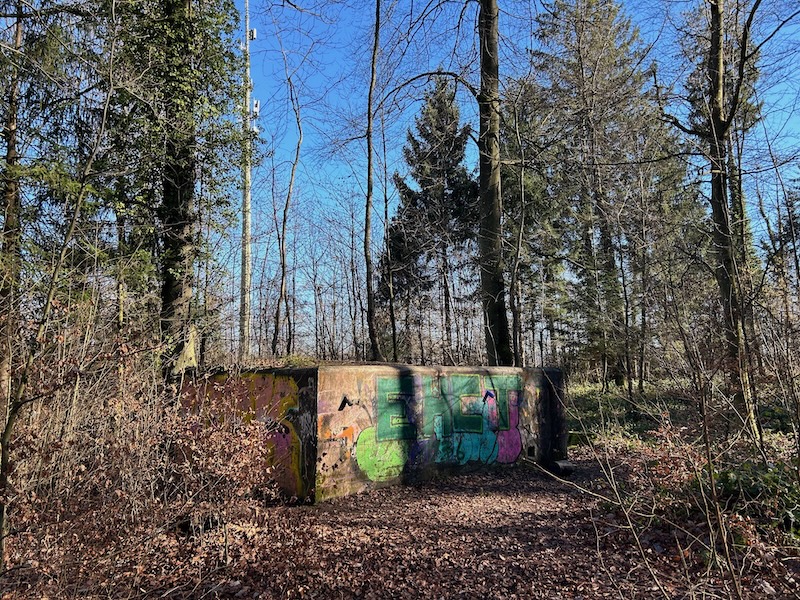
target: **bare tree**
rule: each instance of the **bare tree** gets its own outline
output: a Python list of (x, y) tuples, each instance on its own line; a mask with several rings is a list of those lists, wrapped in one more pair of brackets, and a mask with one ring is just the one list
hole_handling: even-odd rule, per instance
[(374, 185), (374, 144), (373, 135), (374, 113), (374, 97), (377, 79), (378, 58), (380, 45), (381, 13), (381, 0), (375, 0), (375, 15), (373, 41), (370, 68), (370, 80), (367, 104), (367, 124), (366, 131), (367, 153), (367, 181), (364, 228), (364, 254), (366, 269), (365, 273), (367, 302), (367, 324), (370, 342), (370, 360), (375, 361), (385, 361), (378, 339), (376, 317), (376, 305), (373, 279), (374, 273), (372, 258), (372, 220)]
[(297, 169), (300, 161), (300, 154), (303, 141), (303, 129), (299, 101), (288, 63), (284, 53), (285, 74), (298, 135), (295, 146), (295, 153), (291, 165), (290, 177), (283, 207), (278, 239), (279, 243), (280, 275), (279, 296), (276, 304), (273, 336), (271, 349), (273, 356), (277, 355), (279, 338), (281, 326), (281, 313), (282, 305), (285, 305), (285, 318), (287, 322), (286, 333), (286, 353), (290, 354), (292, 347), (292, 323), (287, 290), (287, 258), (286, 241), (288, 220), (294, 188)]
[(481, 259), (481, 293), (485, 322), (485, 343), (489, 365), (512, 365), (514, 360), (511, 343), (505, 297), (506, 291), (503, 271), (501, 217), (502, 207), (500, 168), (500, 106), (499, 83), (499, 8), (496, 0), (480, 0), (479, 25), (481, 87), (478, 96), (480, 127), (478, 142), (480, 174), (480, 194), (481, 216), (479, 243)]

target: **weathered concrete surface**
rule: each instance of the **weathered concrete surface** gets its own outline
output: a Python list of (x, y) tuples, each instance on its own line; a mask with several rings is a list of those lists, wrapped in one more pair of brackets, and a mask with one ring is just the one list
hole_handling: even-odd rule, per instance
[(206, 382), (187, 386), (185, 396), (192, 407), (280, 424), (275, 430), (272, 460), (278, 486), (289, 497), (323, 500), (400, 482), (426, 478), (437, 472), (457, 470), (478, 465), (512, 464), (524, 456), (546, 465), (565, 457), (566, 450), (561, 377), (559, 371), (510, 368), (434, 367), (363, 365), (326, 365), (310, 369), (245, 372), (233, 377), (222, 374)]
[(184, 384), (181, 403), (188, 409), (206, 416), (209, 420), (236, 418), (246, 422), (254, 419), (271, 425), (273, 430), (269, 436), (269, 462), (264, 468), (272, 468), (275, 485), (287, 499), (313, 500), (316, 468), (316, 368), (306, 369), (278, 369), (258, 371), (243, 371), (232, 376), (225, 372)]

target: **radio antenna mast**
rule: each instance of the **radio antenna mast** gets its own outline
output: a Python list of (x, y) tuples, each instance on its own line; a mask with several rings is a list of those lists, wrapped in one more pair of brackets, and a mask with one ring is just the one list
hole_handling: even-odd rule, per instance
[(252, 85), (249, 46), (251, 39), (255, 39), (255, 30), (250, 30), (249, 0), (244, 0), (244, 32), (243, 55), (245, 64), (244, 83), (244, 93), (242, 117), (242, 227), (242, 239), (239, 336), (239, 344), (238, 361), (240, 365), (247, 361), (250, 355), (251, 289), (252, 269), (251, 248), (251, 179), (253, 134), (251, 124), (251, 99)]

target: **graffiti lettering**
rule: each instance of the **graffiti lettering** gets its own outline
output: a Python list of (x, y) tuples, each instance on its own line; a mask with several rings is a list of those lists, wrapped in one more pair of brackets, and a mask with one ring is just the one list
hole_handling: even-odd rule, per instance
[(519, 429), (519, 406), (522, 386), (520, 376), (464, 374), (454, 374), (437, 378), (425, 375), (376, 378), (375, 426), (364, 429), (357, 438), (355, 455), (359, 468), (371, 481), (383, 481), (397, 477), (406, 466), (422, 467), (429, 463), (465, 464), (475, 462), (487, 464), (515, 462), (522, 450), (522, 441)]

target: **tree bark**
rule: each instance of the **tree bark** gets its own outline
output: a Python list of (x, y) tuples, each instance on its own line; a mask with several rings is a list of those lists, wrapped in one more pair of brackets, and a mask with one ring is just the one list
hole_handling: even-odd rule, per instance
[(386, 274), (388, 296), (389, 312), (392, 340), (392, 358), (393, 362), (398, 362), (397, 326), (395, 304), (394, 278), (392, 256), (389, 235), (389, 187), (388, 165), (386, 139), (386, 129), (383, 114), (381, 115), (381, 131), (384, 175), (384, 220), (385, 234), (384, 238), (386, 261)]
[[(2, 437), (0, 437), (0, 573), (5, 566), (5, 543), (8, 533), (8, 507), (6, 499), (10, 468), (11, 435), (16, 414), (20, 410), (19, 401), (12, 401), (13, 350), (15, 333), (17, 328), (19, 276), (20, 272), (21, 200), (19, 174), (15, 171), (19, 164), (19, 156), (17, 148), (17, 121), (19, 108), (20, 70), (16, 63), (12, 70), (10, 86), (7, 95), (7, 113), (2, 135), (6, 144), (5, 165), (2, 176), (2, 196), (4, 219), (0, 249), (0, 419)], [(14, 28), (14, 48), (17, 53), (16, 61), (21, 54), (23, 36), (22, 3), (18, 2), (15, 8), (17, 13)]]
[(250, 71), (250, 24), (249, 1), (245, 0), (244, 7), (244, 53), (245, 69), (244, 96), (242, 116), (242, 232), (240, 294), (238, 362), (242, 364), (248, 360), (250, 354), (251, 336), (251, 282), (252, 278), (251, 205), (251, 170), (253, 145), (251, 126), (251, 101), (252, 83)]
[(524, 343), (522, 331), (521, 300), (519, 275), (522, 258), (523, 239), (525, 227), (526, 206), (525, 183), (525, 150), (520, 132), (517, 108), (515, 104), (514, 109), (514, 131), (519, 153), (519, 169), (518, 178), (520, 211), (517, 225), (518, 229), (514, 247), (514, 253), (510, 281), (510, 308), (512, 315), (512, 333), (514, 365), (520, 367), (524, 365)]
[(286, 343), (287, 355), (290, 351), (292, 341), (291, 330), (291, 315), (289, 311), (289, 306), (287, 290), (287, 262), (286, 239), (288, 224), (288, 218), (293, 192), (303, 139), (303, 132), (299, 101), (295, 92), (293, 81), (286, 64), (287, 83), (290, 93), (290, 97), (295, 118), (298, 136), (291, 168), (290, 178), (283, 208), (279, 240), (279, 253), (281, 274), (278, 301), (276, 305), (273, 335), (271, 350), (273, 356), (277, 356), (281, 325), (281, 306), (285, 306), (287, 325), (287, 336)]
[[(708, 141), (711, 170), (711, 202), (713, 229), (712, 236), (716, 258), (715, 276), (719, 288), (725, 321), (726, 369), (732, 385), (735, 401), (744, 416), (746, 425), (756, 443), (760, 440), (759, 426), (750, 386), (744, 335), (740, 282), (736, 257), (736, 246), (731, 224), (731, 218), (727, 194), (727, 137), (732, 115), (726, 116), (724, 76), (725, 72), (724, 41), (725, 30), (724, 19), (724, 0), (709, 0), (711, 12), (711, 40), (708, 67), (708, 75), (710, 84), (709, 103), (710, 108)], [(734, 106), (739, 103), (733, 98)]]
[(164, 0), (165, 17), (170, 26), (172, 37), (167, 46), (164, 83), (166, 124), (165, 157), (162, 179), (163, 196), (160, 211), (163, 230), (161, 333), (164, 348), (162, 369), (167, 377), (178, 375), (184, 368), (197, 366), (190, 338), (191, 303), (193, 292), (193, 270), (195, 251), (194, 235), (195, 223), (195, 130), (193, 110), (196, 91), (193, 82), (193, 21), (191, 12), (191, 0)]
[(479, 241), (481, 266), (481, 290), (482, 304), (485, 317), (485, 342), (489, 365), (513, 365), (513, 360), (506, 303), (506, 289), (503, 273), (501, 217), (502, 207), (500, 169), (500, 144), (499, 49), (499, 11), (497, 0), (480, 0), (479, 22), (480, 62), (481, 89), (478, 97), (480, 126), (478, 142), (481, 217)]
[(364, 237), (364, 248), (367, 303), (367, 325), (370, 342), (370, 361), (381, 361), (385, 360), (379, 344), (377, 332), (375, 298), (373, 280), (373, 267), (371, 251), (371, 222), (374, 190), (373, 161), (374, 154), (373, 127), (374, 119), (373, 108), (377, 74), (377, 62), (379, 50), (381, 9), (381, 0), (375, 0), (375, 21), (371, 61), (371, 72), (368, 96), (367, 123), (366, 135), (367, 147), (367, 186), (365, 208)]
[(18, 306), (17, 289), (19, 285), (21, 224), (20, 219), (21, 208), (20, 177), (17, 171), (20, 161), (17, 145), (17, 135), (20, 87), (20, 70), (16, 63), (21, 54), (23, 38), (22, 2), (17, 2), (16, 7), (17, 14), (14, 26), (14, 48), (17, 55), (12, 69), (10, 85), (7, 94), (7, 111), (3, 131), (3, 138), (6, 144), (5, 163), (2, 176), (3, 228), (0, 244), (0, 418), (4, 424), (7, 418), (12, 384), (13, 345), (17, 324)]
[(445, 347), (442, 356), (442, 364), (451, 365), (455, 364), (453, 353), (452, 326), (452, 306), (450, 290), (450, 268), (447, 247), (446, 243), (443, 243), (440, 248), (441, 266), (441, 286), (443, 297), (443, 322), (445, 333)]

